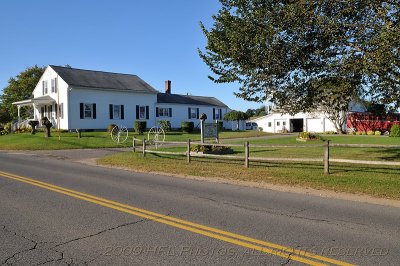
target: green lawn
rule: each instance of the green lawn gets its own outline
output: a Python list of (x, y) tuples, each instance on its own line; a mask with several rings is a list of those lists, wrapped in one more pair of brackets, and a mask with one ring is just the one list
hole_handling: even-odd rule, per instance
[[(264, 157), (287, 158), (322, 158), (324, 150), (324, 147), (315, 147), (315, 145), (320, 145), (325, 143), (322, 141), (302, 142), (296, 141), (296, 136), (285, 136), (285, 137), (265, 139), (253, 139), (249, 141), (250, 145), (250, 157)], [(360, 148), (338, 147), (330, 147), (330, 157), (340, 159), (372, 160), (379, 161), (400, 161), (400, 149), (384, 148)], [(332, 144), (369, 144), (392, 145), (400, 145), (400, 139), (383, 136), (361, 136), (345, 135), (341, 136), (331, 135), (322, 137), (326, 140), (330, 140)], [(251, 145), (270, 145), (268, 144), (292, 146), (294, 147), (267, 147), (263, 148), (251, 147)], [(182, 152), (186, 150), (186, 147), (173, 147), (171, 148), (163, 148), (160, 150)], [(240, 147), (233, 147), (236, 156), (244, 156), (244, 148)], [(244, 144), (244, 140), (223, 140), (222, 143), (229, 144)], [(300, 145), (306, 147), (295, 147), (295, 145)]]
[[(119, 147), (132, 147), (132, 137), (139, 139), (147, 138), (147, 133), (140, 135), (130, 132), (128, 140), (125, 143), (121, 144), (114, 143), (106, 132), (82, 132), (82, 138), (78, 139), (76, 133), (61, 133), (61, 141), (58, 137), (58, 133), (53, 132), (51, 138), (44, 138), (44, 133), (39, 131), (36, 135), (32, 135), (29, 133), (19, 133), (0, 136), (0, 150), (47, 150), (70, 149), (100, 148)], [(191, 133), (191, 134), (179, 132), (167, 132), (165, 139), (167, 141), (186, 141), (189, 139), (196, 141), (200, 141), (200, 132)], [(269, 135), (267, 133), (255, 131), (228, 132), (221, 132), (220, 139), (241, 138)]]
[(112, 155), (98, 160), (98, 163), (107, 165), (125, 167), (140, 171), (153, 172), (160, 172), (184, 175), (211, 177), (215, 177), (238, 180), (253, 181), (258, 182), (262, 181), (274, 184), (279, 184), (290, 185), (345, 192), (366, 194), (374, 196), (387, 198), (400, 199), (400, 167), (381, 166), (377, 167), (370, 167), (367, 165), (357, 165), (331, 164), (331, 174), (327, 176), (323, 174), (323, 168), (322, 164), (303, 163), (250, 163), (250, 168), (244, 168), (243, 161), (230, 161), (214, 159), (192, 158), (192, 162), (188, 164), (185, 157), (179, 156), (147, 154), (144, 159), (140, 153), (127, 152)]

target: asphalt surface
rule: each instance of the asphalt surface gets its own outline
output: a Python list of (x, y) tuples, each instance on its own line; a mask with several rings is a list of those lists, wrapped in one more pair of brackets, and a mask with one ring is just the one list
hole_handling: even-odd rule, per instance
[[(130, 172), (81, 164), (76, 161), (108, 154), (116, 150), (99, 150), (43, 152), (0, 152), (0, 171), (26, 177), (158, 213), (167, 217), (173, 217), (280, 245), (314, 253), (321, 256), (359, 265), (400, 265), (400, 212), (399, 208), (260, 189), (204, 182), (165, 176)], [(290, 257), (280, 257), (179, 228), (160, 222), (130, 214), (9, 178), (0, 175), (0, 265), (303, 265)]]

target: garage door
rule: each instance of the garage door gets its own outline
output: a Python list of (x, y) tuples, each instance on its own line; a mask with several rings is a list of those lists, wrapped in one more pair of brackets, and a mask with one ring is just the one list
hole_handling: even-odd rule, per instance
[(317, 119), (307, 119), (307, 131), (310, 132), (323, 132), (323, 120), (318, 118), (319, 119), (315, 118)]

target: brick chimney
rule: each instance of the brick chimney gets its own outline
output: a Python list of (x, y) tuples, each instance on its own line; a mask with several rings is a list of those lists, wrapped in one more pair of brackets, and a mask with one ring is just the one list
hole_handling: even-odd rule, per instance
[(166, 80), (165, 83), (165, 93), (167, 94), (171, 94), (171, 82), (170, 80)]

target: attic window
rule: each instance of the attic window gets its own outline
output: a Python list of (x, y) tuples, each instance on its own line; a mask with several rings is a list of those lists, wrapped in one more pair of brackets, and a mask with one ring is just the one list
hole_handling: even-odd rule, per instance
[(48, 93), (48, 91), (47, 80), (43, 80), (42, 83), (42, 94), (44, 95)]

